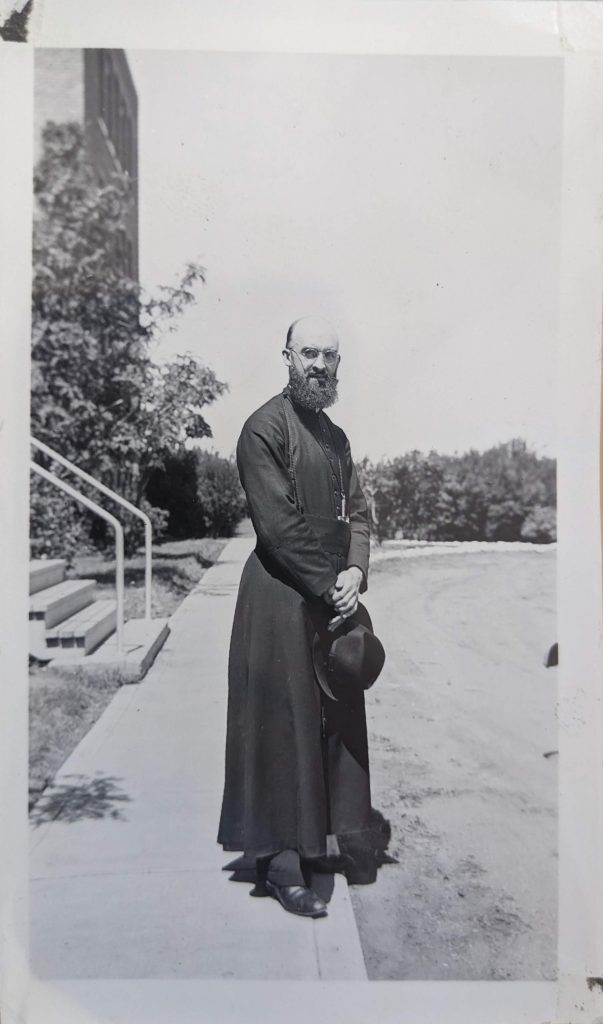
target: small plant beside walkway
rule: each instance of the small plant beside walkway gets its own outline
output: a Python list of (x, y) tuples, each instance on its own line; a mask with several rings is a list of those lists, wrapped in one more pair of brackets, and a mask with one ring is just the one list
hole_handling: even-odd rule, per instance
[[(88, 675), (83, 671), (65, 672), (58, 666), (35, 663), (30, 668), (29, 741), (29, 802), (31, 808), (59, 768), (101, 714), (123, 681), (117, 669), (107, 669)], [(153, 581), (152, 594), (153, 616), (164, 618), (170, 617), (184, 598), (198, 583), (208, 568), (215, 563), (228, 540), (220, 538), (204, 538), (162, 543), (153, 547)], [(88, 555), (75, 558), (67, 576), (96, 579), (99, 597), (114, 597), (115, 563), (98, 555)], [(144, 617), (144, 553), (140, 552), (125, 562), (125, 620)]]

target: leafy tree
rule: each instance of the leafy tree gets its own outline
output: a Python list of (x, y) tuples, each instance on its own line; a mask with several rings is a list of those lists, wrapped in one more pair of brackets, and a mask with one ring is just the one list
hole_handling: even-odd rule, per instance
[[(187, 438), (211, 436), (211, 430), (201, 411), (228, 388), (212, 371), (187, 354), (159, 366), (152, 358), (152, 344), (195, 299), (195, 286), (205, 280), (205, 269), (190, 262), (177, 285), (161, 287), (155, 295), (145, 294), (124, 265), (123, 242), (131, 196), (128, 178), (115, 175), (106, 185), (99, 182), (87, 157), (82, 130), (77, 124), (48, 124), (43, 131), (43, 152), (34, 174), (35, 211), (33, 241), (32, 331), (32, 432), (137, 505), (143, 500), (150, 474), (170, 453), (183, 449)], [(49, 538), (35, 499), (41, 485), (33, 479), (32, 533), (60, 546), (60, 537)], [(87, 516), (73, 510), (74, 522), (87, 522)], [(104, 530), (95, 525), (92, 535), (100, 540)], [(64, 504), (65, 498), (54, 493), (51, 501)], [(132, 544), (138, 533), (131, 529)]]
[(356, 465), (360, 484), (368, 503), (372, 534), (379, 543), (393, 535), (394, 512), (393, 501), (393, 480), (390, 463), (384, 461), (374, 464), (366, 457)]
[(541, 479), (539, 460), (522, 439), (515, 439), (490, 449), (482, 455), (481, 466), (488, 497), (488, 513), (485, 533), (488, 540), (515, 540), (521, 537), (522, 524), (533, 508), (549, 504), (550, 474)]
[(407, 537), (414, 537), (420, 539), (434, 539), (437, 534), (437, 511), (442, 485), (443, 474), (440, 460), (436, 453), (432, 452), (427, 456), (416, 450), (393, 460), (392, 469), (395, 486), (395, 496), (394, 503), (397, 513), (398, 529)]
[(469, 540), (484, 539), (488, 512), (488, 497), (481, 467), (481, 454), (473, 449), (460, 456), (448, 456), (442, 458), (443, 470), (443, 482), (438, 507), (438, 524), (437, 539), (448, 540)]

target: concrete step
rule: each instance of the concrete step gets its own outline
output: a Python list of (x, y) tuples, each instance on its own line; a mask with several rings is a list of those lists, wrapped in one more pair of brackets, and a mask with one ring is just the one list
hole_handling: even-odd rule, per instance
[(35, 559), (30, 561), (29, 574), (29, 593), (33, 594), (62, 582), (65, 578), (66, 560), (62, 559)]
[(52, 628), (46, 631), (46, 643), (49, 655), (52, 659), (69, 658), (75, 655), (88, 655), (116, 629), (116, 602), (108, 599), (102, 599), (92, 603)]
[(63, 581), (38, 592), (30, 597), (29, 620), (43, 621), (47, 629), (58, 624), (66, 618), (88, 605), (92, 602), (94, 590), (96, 584), (95, 580), (76, 580)]
[(53, 660), (60, 664), (62, 669), (69, 671), (83, 668), (92, 674), (113, 668), (118, 669), (125, 682), (138, 682), (144, 677), (164, 643), (169, 633), (168, 619), (154, 619), (150, 621), (142, 619), (133, 619), (124, 623), (124, 651), (120, 654), (117, 649), (117, 639), (115, 631), (88, 656), (75, 650), (70, 658), (60, 656)]

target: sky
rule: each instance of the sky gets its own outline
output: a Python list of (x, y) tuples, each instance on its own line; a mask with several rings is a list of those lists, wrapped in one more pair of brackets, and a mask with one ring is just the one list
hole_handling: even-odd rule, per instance
[(420, 57), (127, 51), (139, 99), (141, 283), (149, 288), (174, 282), (189, 259), (201, 261), (208, 274), (196, 303), (158, 343), (157, 359), (188, 351), (210, 366), (231, 390), (204, 411), (214, 434), (208, 445), (226, 456), (233, 452), (244, 418), (287, 383), (281, 352), (289, 322), (308, 314), (320, 314), (335, 322), (341, 340), (340, 399), (330, 415), (349, 435), (355, 459), (392, 457), (410, 450), (466, 451), (523, 436), (540, 454), (556, 454), (557, 325), (561, 152), (561, 62), (542, 58)]

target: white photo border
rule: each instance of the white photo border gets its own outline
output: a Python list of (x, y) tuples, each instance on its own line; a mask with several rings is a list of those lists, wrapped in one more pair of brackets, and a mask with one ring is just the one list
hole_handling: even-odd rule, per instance
[[(0, 136), (5, 141), (0, 169), (0, 196), (3, 245), (0, 255), (0, 301), (2, 312), (0, 465), (2, 472), (0, 547), (4, 576), (0, 599), (2, 749), (0, 755), (3, 834), (0, 892), (1, 1009), (3, 1022), (29, 1020), (31, 1024), (184, 1022), (301, 1019), (306, 1016), (349, 1024), (377, 1017), (380, 1021), (447, 1022), (592, 1022), (603, 1015), (603, 722), (600, 447), (603, 302), (603, 14), (594, 3), (478, 2), (331, 0), (294, 5), (287, 0), (250, 0), (246, 6), (229, 0), (174, 0), (166, 7), (153, 0), (37, 0), (31, 20), (29, 44), (0, 44)], [(26, 745), (26, 604), (29, 374), (33, 45), (236, 51), (544, 56), (564, 61), (564, 151), (562, 208), (559, 389), (559, 620), (559, 931), (557, 984), (521, 982), (370, 982), (106, 981), (39, 983), (28, 977), (25, 932), (27, 898)]]

